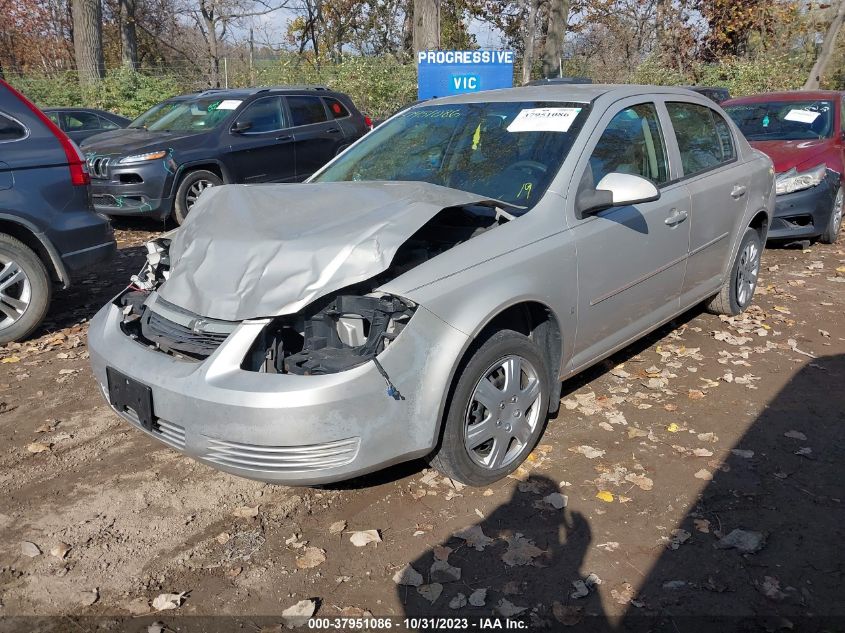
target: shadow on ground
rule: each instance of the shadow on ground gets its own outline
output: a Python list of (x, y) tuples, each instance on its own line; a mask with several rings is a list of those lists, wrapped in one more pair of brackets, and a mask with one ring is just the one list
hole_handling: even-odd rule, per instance
[[(574, 599), (572, 581), (586, 578), (582, 562), (592, 539), (590, 526), (582, 514), (552, 509), (529, 491), (544, 495), (559, 490), (548, 478), (534, 477), (519, 484), (509, 502), (475, 524), (491, 541), (480, 551), (457, 535), (428, 551), (410, 564), (422, 574), (425, 589), (399, 585), (398, 596), (407, 616), (487, 616), (493, 608), (500, 614), (526, 620), (534, 628), (610, 631), (845, 631), (845, 600), (841, 589), (845, 567), (845, 513), (842, 506), (845, 470), (845, 354), (815, 359), (805, 365), (755, 420), (677, 525), (691, 536), (675, 550), (665, 548), (634, 593), (623, 617), (605, 618), (601, 605), (610, 603), (601, 585), (586, 598)], [(444, 582), (436, 561), (444, 557), (462, 572), (459, 581)], [(509, 550), (529, 554), (529, 563), (510, 566), (503, 559)], [(489, 587), (482, 609), (466, 602), (477, 587)], [(532, 559), (521, 538), (527, 539), (546, 552)], [(529, 608), (513, 614), (511, 599)], [(442, 591), (434, 605), (425, 598)]]

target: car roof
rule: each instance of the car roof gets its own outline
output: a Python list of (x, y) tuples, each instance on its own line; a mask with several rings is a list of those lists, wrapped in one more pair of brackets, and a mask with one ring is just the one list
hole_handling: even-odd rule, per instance
[(600, 97), (606, 96), (617, 99), (648, 94), (674, 94), (680, 96), (701, 98), (699, 94), (687, 89), (680, 87), (628, 84), (575, 84), (549, 83), (541, 85), (531, 85), (514, 88), (484, 91), (439, 98), (431, 102), (440, 104), (459, 103), (526, 101), (552, 101), (589, 103)]
[(208, 97), (212, 96), (222, 98), (237, 98), (244, 99), (251, 96), (263, 93), (274, 94), (279, 94), (309, 92), (334, 95), (338, 94), (325, 86), (319, 85), (289, 85), (285, 86), (279, 86), (223, 89), (219, 88), (215, 88), (174, 96), (164, 101), (174, 101), (187, 100), (198, 97)]
[(734, 105), (746, 103), (757, 103), (777, 101), (802, 101), (819, 99), (828, 100), (840, 98), (841, 92), (832, 90), (823, 90), (805, 91), (797, 90), (795, 91), (786, 91), (763, 93), (733, 98), (722, 103), (723, 107), (730, 105)]
[(42, 109), (42, 111), (47, 112), (67, 112), (71, 111), (80, 112), (98, 113), (113, 114), (113, 113), (101, 109), (84, 107), (75, 107), (70, 106), (66, 107), (47, 107)]

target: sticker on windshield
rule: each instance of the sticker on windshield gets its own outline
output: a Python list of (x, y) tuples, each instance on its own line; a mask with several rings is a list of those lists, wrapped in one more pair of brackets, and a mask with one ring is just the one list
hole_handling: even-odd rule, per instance
[(242, 100), (223, 100), (217, 106), (216, 110), (233, 110), (237, 109), (242, 102)]
[(791, 109), (783, 118), (784, 120), (812, 124), (821, 113), (808, 110), (798, 109)]
[(567, 132), (582, 108), (564, 107), (557, 108), (549, 107), (542, 108), (523, 109), (507, 127), (507, 132), (535, 132), (539, 131), (550, 132)]

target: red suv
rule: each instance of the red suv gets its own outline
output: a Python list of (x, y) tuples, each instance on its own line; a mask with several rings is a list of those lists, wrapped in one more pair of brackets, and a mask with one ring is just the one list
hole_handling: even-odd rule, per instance
[(761, 94), (728, 100), (721, 104), (753, 147), (769, 155), (776, 170), (776, 208), (768, 235), (769, 240), (818, 239), (825, 243), (835, 243), (842, 223), (845, 170), (843, 163), (843, 106), (842, 93), (834, 91), (794, 91)]

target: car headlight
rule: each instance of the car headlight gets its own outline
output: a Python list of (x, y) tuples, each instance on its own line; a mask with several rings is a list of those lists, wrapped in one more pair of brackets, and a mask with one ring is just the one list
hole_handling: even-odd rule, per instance
[(128, 156), (119, 160), (119, 164), (128, 164), (144, 162), (152, 160), (156, 160), (164, 158), (167, 154), (167, 150), (160, 150), (158, 151)]
[(786, 194), (810, 188), (820, 184), (826, 176), (827, 172), (827, 165), (823, 163), (807, 171), (799, 172), (793, 168), (777, 176), (776, 181), (776, 195)]

